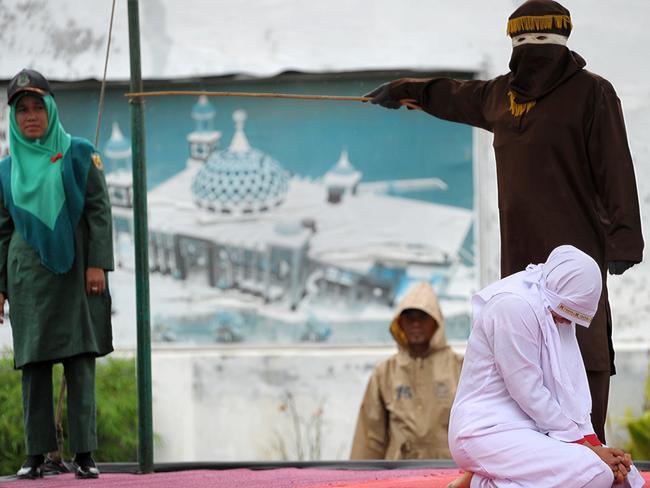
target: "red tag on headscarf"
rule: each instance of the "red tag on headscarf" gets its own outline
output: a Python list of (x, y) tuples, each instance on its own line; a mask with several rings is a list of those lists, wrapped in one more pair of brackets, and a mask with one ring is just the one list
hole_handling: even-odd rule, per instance
[(61, 157), (63, 157), (61, 152), (59, 152), (54, 155), (54, 156), (51, 157), (51, 162), (54, 163), (58, 160), (63, 158)]

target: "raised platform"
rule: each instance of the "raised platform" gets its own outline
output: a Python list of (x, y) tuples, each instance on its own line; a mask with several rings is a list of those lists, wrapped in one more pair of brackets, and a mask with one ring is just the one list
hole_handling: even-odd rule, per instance
[[(65, 488), (87, 486), (97, 488), (246, 488), (443, 488), (461, 473), (451, 462), (441, 461), (372, 462), (314, 463), (198, 463), (166, 464), (155, 465), (155, 472), (151, 474), (137, 474), (137, 464), (99, 464), (102, 474), (98, 480), (76, 480), (72, 474), (50, 476), (40, 480), (17, 480), (12, 477), (0, 478), (0, 488)], [(637, 463), (646, 481), (650, 481), (649, 463)]]

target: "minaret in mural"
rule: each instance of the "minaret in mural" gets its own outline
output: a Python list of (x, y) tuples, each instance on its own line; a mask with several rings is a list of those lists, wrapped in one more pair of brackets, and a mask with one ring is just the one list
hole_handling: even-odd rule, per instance
[(192, 108), (191, 117), (195, 123), (195, 130), (188, 135), (187, 139), (189, 146), (190, 157), (187, 162), (188, 166), (204, 163), (209, 157), (218, 147), (221, 136), (221, 132), (214, 129), (214, 121), (216, 114), (216, 110), (205, 95), (201, 95), (198, 100)]
[(124, 136), (117, 122), (113, 122), (111, 137), (104, 146), (103, 150), (106, 161), (106, 172), (123, 171), (131, 172), (132, 157), (131, 148), (131, 143)]
[(117, 206), (128, 207), (132, 207), (132, 153), (130, 141), (126, 139), (121, 131), (117, 122), (114, 122), (112, 126), (112, 133), (110, 138), (104, 146), (103, 152), (106, 160), (106, 178), (111, 204)]
[(340, 203), (345, 195), (356, 195), (359, 183), (362, 178), (362, 173), (355, 168), (351, 163), (349, 159), (347, 150), (343, 149), (338, 161), (324, 176), (323, 181), (327, 190), (327, 202), (335, 204)]

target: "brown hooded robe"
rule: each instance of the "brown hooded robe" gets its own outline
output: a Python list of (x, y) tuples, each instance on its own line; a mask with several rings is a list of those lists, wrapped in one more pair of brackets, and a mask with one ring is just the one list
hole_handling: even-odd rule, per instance
[(490, 80), (404, 79), (392, 82), (390, 92), (393, 99), (414, 98), (426, 112), (437, 117), (482, 128), (494, 134), (493, 146), (496, 156), (501, 247), (501, 277), (523, 270), (527, 264), (544, 262), (552, 249), (563, 244), (571, 244), (590, 255), (600, 265), (603, 281), (603, 291), (597, 313), (589, 328), (579, 328), (578, 337), (586, 370), (614, 373), (611, 323), (606, 283), (607, 262), (617, 260), (641, 262), (643, 242), (635, 177), (620, 102), (612, 86), (607, 80), (584, 69), (579, 69), (550, 92), (541, 97), (528, 112), (516, 117), (510, 111), (510, 73)]

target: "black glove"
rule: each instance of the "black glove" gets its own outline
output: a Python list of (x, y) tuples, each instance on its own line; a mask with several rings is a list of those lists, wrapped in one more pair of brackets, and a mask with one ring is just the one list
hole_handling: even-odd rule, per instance
[(633, 261), (621, 260), (617, 260), (613, 261), (608, 261), (608, 268), (609, 274), (614, 275), (620, 275), (624, 273), (628, 269), (637, 263)]
[(373, 98), (369, 101), (373, 104), (378, 104), (386, 108), (393, 109), (399, 109), (402, 105), (399, 100), (393, 99), (390, 95), (390, 82), (386, 82), (376, 88), (370, 92), (364, 95), (364, 97)]

